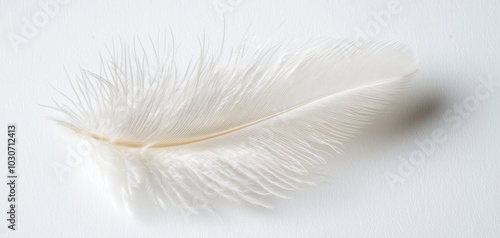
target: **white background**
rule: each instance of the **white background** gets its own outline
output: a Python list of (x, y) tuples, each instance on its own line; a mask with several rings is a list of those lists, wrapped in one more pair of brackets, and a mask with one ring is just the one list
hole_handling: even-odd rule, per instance
[[(31, 36), (17, 46), (8, 38), (14, 35), (23, 36), (23, 27), (44, 11), (40, 4), (47, 0), (0, 0), (0, 128), (6, 134), (7, 123), (14, 122), (18, 124), (18, 229), (14, 232), (6, 230), (5, 212), (0, 217), (1, 233), (10, 237), (254, 237), (500, 237), (500, 125), (500, 86), (478, 105), (467, 117), (460, 117), (461, 123), (446, 121), (443, 115), (458, 117), (453, 107), (472, 101), (481, 77), (500, 81), (500, 2), (493, 0), (460, 1), (456, 0), (440, 0), (400, 1), (400, 12), (391, 15), (387, 22), (378, 22), (372, 12), (388, 11), (391, 0), (283, 1), (221, 0), (191, 1), (119, 1), (75, 0), (59, 4), (59, 9)], [(223, 22), (219, 14), (222, 10), (225, 16), (227, 40), (232, 44), (246, 35), (255, 36), (256, 40), (295, 41), (302, 42), (317, 38), (354, 38), (361, 32), (368, 33), (375, 39), (393, 40), (406, 43), (414, 49), (420, 60), (420, 71), (412, 90), (390, 116), (384, 118), (346, 148), (346, 154), (329, 159), (330, 176), (325, 183), (296, 192), (294, 199), (276, 201), (272, 210), (257, 209), (226, 203), (218, 204), (219, 217), (203, 216), (193, 217), (187, 222), (178, 214), (152, 215), (145, 218), (130, 217), (121, 207), (115, 207), (105, 187), (89, 179), (85, 170), (78, 164), (59, 179), (54, 169), (55, 164), (66, 164), (65, 158), (75, 145), (67, 134), (47, 119), (53, 113), (37, 104), (50, 104), (51, 84), (64, 91), (67, 84), (65, 69), (74, 76), (81, 67), (93, 70), (98, 68), (99, 54), (118, 37), (129, 40), (136, 36), (142, 39), (171, 31), (187, 52), (196, 47), (197, 38), (204, 33), (215, 43), (222, 36)], [(436, 146), (419, 165), (411, 165), (408, 158), (420, 148), (415, 141), (431, 140), (434, 129), (444, 131), (446, 140)], [(1, 146), (0, 176), (4, 177), (6, 168), (5, 146)], [(6, 186), (2, 185), (1, 210), (6, 209)], [(394, 187), (387, 178), (388, 174), (400, 176)]]

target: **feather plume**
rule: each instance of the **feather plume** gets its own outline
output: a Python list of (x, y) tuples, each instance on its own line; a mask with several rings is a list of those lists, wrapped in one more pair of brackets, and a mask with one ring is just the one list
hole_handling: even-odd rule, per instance
[[(222, 198), (238, 202), (268, 206), (267, 197), (288, 197), (290, 192), (317, 181), (317, 177), (325, 166), (324, 158), (342, 152), (344, 143), (349, 140), (376, 115), (389, 109), (397, 96), (401, 94), (415, 74), (417, 66), (413, 53), (405, 46), (393, 43), (371, 43), (357, 44), (343, 40), (324, 40), (293, 48), (272, 45), (262, 46), (251, 52), (242, 46), (225, 54), (221, 50), (211, 54), (202, 43), (200, 54), (185, 67), (176, 65), (175, 46), (165, 53), (155, 49), (155, 54), (148, 54), (142, 45), (109, 50), (109, 58), (103, 61), (100, 74), (82, 70), (82, 75), (72, 82), (73, 96), (64, 96), (64, 100), (54, 100), (55, 107), (63, 116), (57, 119), (57, 123), (94, 141), (91, 158), (100, 170), (104, 180), (131, 212), (139, 201), (149, 200), (163, 208), (173, 205), (188, 215), (210, 209), (213, 199)], [(153, 63), (157, 69), (150, 70)]]

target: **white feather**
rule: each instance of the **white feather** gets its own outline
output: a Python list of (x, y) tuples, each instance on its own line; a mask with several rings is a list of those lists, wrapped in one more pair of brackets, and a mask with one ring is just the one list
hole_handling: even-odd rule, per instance
[[(217, 198), (267, 206), (266, 197), (287, 197), (290, 192), (315, 181), (315, 177), (324, 166), (323, 158), (330, 156), (333, 151), (340, 153), (345, 143), (377, 114), (386, 110), (414, 75), (417, 67), (414, 55), (406, 46), (388, 43), (368, 43), (356, 46), (353, 42), (324, 40), (293, 49), (278, 46), (260, 47), (253, 52), (245, 51), (243, 47), (234, 51), (227, 58), (223, 52), (211, 53), (202, 49), (199, 57), (182, 70), (176, 64), (175, 50), (162, 54), (157, 49), (155, 55), (148, 55), (143, 48), (123, 47), (119, 50), (110, 50), (111, 58), (102, 62), (102, 70), (98, 75), (83, 70), (81, 76), (73, 83), (74, 97), (65, 97), (64, 101), (54, 101), (56, 108), (65, 116), (57, 121), (61, 124), (96, 141), (91, 158), (101, 169), (105, 180), (130, 210), (145, 197), (162, 207), (171, 204), (189, 214), (210, 208), (211, 201)], [(152, 64), (158, 65), (156, 70), (149, 70)]]

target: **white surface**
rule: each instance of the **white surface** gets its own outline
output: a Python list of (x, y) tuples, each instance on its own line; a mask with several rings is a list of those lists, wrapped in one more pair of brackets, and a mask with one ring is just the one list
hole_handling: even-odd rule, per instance
[[(239, 0), (179, 1), (71, 1), (61, 6), (36, 33), (16, 50), (9, 40), (8, 33), (21, 34), (25, 19), (30, 19), (42, 10), (38, 1), (22, 1), (0, 0), (0, 34), (1, 126), (13, 121), (18, 124), (19, 175), (18, 230), (14, 232), (6, 230), (6, 220), (1, 223), (1, 232), (9, 237), (224, 237), (500, 237), (500, 117), (500, 87), (479, 103), (476, 109), (458, 125), (442, 118), (446, 112), (463, 103), (481, 84), (479, 79), (490, 77), (500, 83), (500, 2), (492, 0), (472, 1), (401, 1), (399, 13), (391, 15), (391, 21), (382, 26), (371, 13), (389, 9), (389, 1), (355, 1), (349, 0), (327, 1), (261, 1)], [(52, 112), (36, 105), (50, 102), (50, 83), (59, 89), (67, 83), (64, 68), (73, 76), (79, 68), (96, 69), (99, 62), (98, 54), (118, 36), (128, 40), (136, 36), (142, 39), (172, 30), (184, 49), (195, 48), (196, 38), (205, 32), (214, 43), (221, 37), (223, 21), (219, 17), (216, 6), (225, 6), (227, 40), (234, 43), (244, 35), (246, 30), (258, 40), (273, 38), (277, 41), (295, 40), (300, 42), (319, 37), (356, 37), (358, 29), (363, 33), (372, 24), (378, 24), (381, 30), (374, 38), (401, 41), (413, 47), (420, 59), (421, 69), (413, 90), (401, 107), (347, 147), (346, 154), (330, 159), (330, 176), (326, 183), (297, 192), (295, 199), (277, 201), (273, 210), (261, 210), (230, 204), (219, 204), (220, 219), (210, 216), (194, 217), (187, 222), (179, 214), (153, 215), (148, 218), (130, 218), (122, 208), (112, 206), (112, 200), (104, 187), (90, 180), (82, 166), (78, 165), (59, 180), (53, 168), (56, 163), (64, 164), (69, 148), (76, 147), (61, 130), (45, 119)], [(398, 174), (398, 170), (419, 147), (415, 141), (432, 139), (434, 130), (442, 130), (446, 137), (423, 162), (406, 173)], [(387, 173), (401, 175), (401, 181), (392, 187), (386, 178)], [(6, 199), (6, 187), (2, 186), (1, 200)], [(2, 157), (5, 153), (5, 146), (0, 146)], [(457, 112), (452, 112), (453, 119), (457, 119)], [(1, 211), (7, 207), (3, 201)]]

